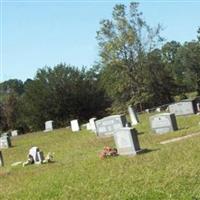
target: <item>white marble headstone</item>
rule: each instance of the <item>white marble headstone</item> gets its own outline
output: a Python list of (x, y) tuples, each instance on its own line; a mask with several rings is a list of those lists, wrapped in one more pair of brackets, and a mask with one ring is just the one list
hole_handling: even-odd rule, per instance
[(13, 137), (18, 136), (18, 130), (15, 130), (11, 131), (11, 136)]
[(96, 118), (93, 118), (89, 119), (90, 126), (92, 131), (96, 133), (96, 126), (95, 122)]
[(73, 120), (69, 123), (71, 124), (71, 128), (72, 132), (75, 132), (80, 131), (80, 126), (79, 128), (78, 120), (76, 119), (74, 120)]
[(132, 126), (137, 125), (139, 122), (136, 111), (130, 106), (128, 108), (129, 116), (130, 114), (131, 124)]
[(91, 126), (89, 122), (86, 124), (86, 129), (89, 130), (91, 130)]
[(53, 130), (53, 121), (51, 120), (47, 121), (45, 123), (45, 128), (44, 132), (48, 132)]

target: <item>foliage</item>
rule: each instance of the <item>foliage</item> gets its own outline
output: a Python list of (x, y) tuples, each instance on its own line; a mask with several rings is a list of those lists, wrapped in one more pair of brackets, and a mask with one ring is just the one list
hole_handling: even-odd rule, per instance
[(48, 67), (38, 70), (37, 74), (34, 80), (27, 85), (23, 98), (24, 106), (24, 111), (28, 126), (33, 130), (42, 129), (45, 121), (50, 120), (50, 119), (54, 121), (56, 126), (66, 126), (71, 119), (77, 118), (81, 121), (87, 120), (94, 116), (99, 116), (106, 106), (107, 106), (104, 100), (104, 92), (98, 88), (97, 84), (98, 80), (94, 77), (95, 72), (94, 70), (86, 71), (85, 69), (79, 70), (77, 68), (70, 66), (66, 66), (65, 64), (61, 64), (56, 66), (52, 69)]
[[(118, 107), (122, 105), (131, 104), (138, 106), (142, 109), (142, 105), (147, 105), (153, 98), (158, 100), (153, 102), (154, 105), (159, 104), (158, 101), (161, 100), (160, 104), (173, 101), (172, 91), (169, 91), (171, 85), (175, 85), (171, 76), (164, 68), (163, 64), (160, 58), (156, 59), (149, 55), (153, 53), (158, 42), (163, 40), (159, 35), (161, 29), (160, 24), (154, 29), (147, 25), (138, 9), (138, 3), (130, 3), (129, 14), (126, 10), (126, 7), (121, 4), (114, 7), (112, 16), (112, 20), (103, 20), (100, 24), (100, 29), (97, 33), (97, 39), (99, 43), (102, 70), (101, 75), (101, 82), (107, 93), (113, 99), (113, 105)], [(157, 99), (156, 89), (158, 92), (162, 87), (162, 91), (166, 89), (166, 84), (161, 80), (165, 80), (170, 82), (169, 86), (165, 92), (161, 93), (159, 98)], [(153, 71), (155, 75), (151, 77)], [(151, 83), (149, 80), (150, 77)]]

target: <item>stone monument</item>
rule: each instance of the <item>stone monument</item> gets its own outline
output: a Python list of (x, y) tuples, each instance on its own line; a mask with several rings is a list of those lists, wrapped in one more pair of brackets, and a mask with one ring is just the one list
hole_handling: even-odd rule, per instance
[(79, 124), (77, 119), (75, 119), (70, 122), (71, 126), (71, 128), (72, 132), (76, 132), (80, 131), (80, 129)]
[(45, 128), (44, 132), (48, 132), (53, 131), (53, 121), (51, 120), (47, 121), (45, 123)]
[(0, 150), (0, 167), (4, 166), (4, 162), (2, 152)]
[(0, 148), (7, 148), (11, 147), (11, 142), (10, 137), (5, 135), (5, 136), (0, 137)]
[(13, 137), (18, 136), (18, 130), (15, 130), (11, 131), (11, 136)]
[(96, 133), (96, 126), (95, 122), (96, 118), (93, 118), (89, 119), (90, 126), (92, 131)]
[(95, 121), (96, 127), (97, 135), (101, 137), (110, 136), (112, 136), (113, 135), (115, 130), (125, 127), (126, 127), (127, 123), (128, 125), (125, 115), (110, 115), (112, 116), (105, 117), (99, 120), (97, 120)]
[(160, 114), (154, 115), (149, 118), (150, 122), (150, 124), (152, 131), (158, 134), (161, 134), (173, 131), (178, 130), (178, 128), (176, 120), (175, 114), (169, 113), (164, 113)]
[(140, 152), (141, 151), (137, 135), (136, 130), (129, 127), (124, 127), (126, 128), (122, 128), (115, 131), (114, 138), (115, 142), (119, 155), (134, 155)]
[(130, 114), (131, 124), (132, 126), (136, 125), (140, 122), (139, 121), (136, 111), (131, 107), (133, 106), (129, 106), (128, 108), (129, 116)]

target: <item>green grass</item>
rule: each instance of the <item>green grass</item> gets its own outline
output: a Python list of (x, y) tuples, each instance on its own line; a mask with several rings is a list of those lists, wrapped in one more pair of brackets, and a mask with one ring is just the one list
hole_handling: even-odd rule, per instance
[[(200, 136), (195, 137), (166, 145), (159, 144), (160, 141), (200, 131), (200, 124), (199, 126), (200, 116), (177, 117), (180, 130), (172, 133), (161, 135), (152, 134), (149, 130), (148, 114), (140, 116), (141, 123), (136, 126), (139, 133), (140, 147), (149, 149), (149, 152), (132, 157), (122, 156), (103, 160), (99, 159), (98, 154), (105, 145), (115, 146), (112, 138), (101, 139), (96, 137), (93, 133), (83, 130), (79, 133), (73, 133), (69, 130), (65, 129), (60, 129), (50, 133), (45, 133), (41, 132), (28, 134), (16, 137), (12, 141), (13, 147), (8, 149), (4, 149), (3, 153), (6, 166), (0, 169), (0, 199), (5, 200), (9, 199), (16, 200), (79, 200), (87, 199), (102, 200), (185, 200), (195, 200), (200, 199)], [(24, 168), (20, 166), (14, 167), (10, 167), (13, 162), (26, 160), (27, 153), (31, 145), (39, 146), (45, 154), (49, 151), (55, 152), (55, 158), (56, 162), (51, 164), (25, 166)]]

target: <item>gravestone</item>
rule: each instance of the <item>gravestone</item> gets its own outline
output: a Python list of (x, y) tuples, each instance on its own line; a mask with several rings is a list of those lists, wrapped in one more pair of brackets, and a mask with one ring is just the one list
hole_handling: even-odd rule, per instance
[(72, 133), (73, 132), (81, 131), (80, 130), (79, 124), (77, 119), (74, 119), (76, 120), (73, 120), (70, 122), (71, 126)]
[(42, 151), (39, 151), (41, 150), (37, 147), (32, 147), (29, 151), (29, 156), (30, 154), (33, 158), (35, 164), (41, 164), (44, 159), (44, 156)]
[(89, 122), (86, 124), (86, 129), (89, 130), (91, 130), (91, 126)]
[(36, 164), (41, 164), (45, 158), (44, 159), (44, 155), (42, 151), (38, 151), (37, 153), (37, 157), (35, 163)]
[(2, 152), (0, 150), (0, 167), (4, 166), (4, 162)]
[(170, 113), (174, 113), (177, 116), (181, 115), (185, 115), (194, 114), (195, 112), (193, 105), (193, 101), (191, 100), (184, 100), (180, 102), (179, 102), (169, 105), (169, 111)]
[(11, 147), (11, 141), (9, 136), (3, 136), (1, 137), (0, 138), (0, 148), (7, 148)]
[(15, 130), (11, 131), (11, 136), (13, 137), (18, 136), (18, 130)]
[(45, 123), (45, 128), (44, 132), (48, 132), (53, 131), (53, 121), (51, 120), (47, 121)]
[(92, 131), (96, 133), (96, 126), (95, 122), (96, 118), (93, 118), (89, 119), (90, 126)]
[(137, 135), (136, 130), (128, 127), (124, 127), (126, 128), (122, 128), (115, 131), (114, 138), (115, 142), (119, 155), (134, 155), (140, 152), (141, 151)]
[(128, 108), (129, 116), (130, 114), (131, 124), (132, 126), (136, 125), (140, 122), (139, 121), (136, 111), (130, 106)]
[(152, 128), (153, 132), (158, 133), (156, 134), (161, 134), (173, 131), (178, 130), (175, 114), (169, 113), (162, 113), (164, 114), (159, 114), (152, 116), (149, 118), (150, 122), (151, 130)]
[(97, 135), (101, 137), (110, 136), (112, 136), (113, 135), (115, 130), (125, 127), (127, 125), (127, 121), (125, 115), (113, 115), (111, 116), (105, 117), (99, 120), (96, 120), (95, 125), (96, 123), (96, 127)]
[(159, 107), (157, 107), (156, 110), (156, 112), (161, 112), (161, 108)]

